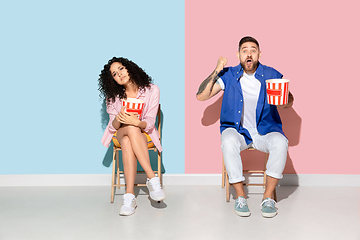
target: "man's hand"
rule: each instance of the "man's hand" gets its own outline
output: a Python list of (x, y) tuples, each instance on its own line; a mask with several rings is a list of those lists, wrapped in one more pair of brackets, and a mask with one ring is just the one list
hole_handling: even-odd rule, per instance
[(293, 104), (294, 98), (291, 92), (289, 91), (288, 103), (284, 105), (277, 105), (278, 107), (283, 108), (290, 108)]
[(221, 91), (221, 87), (219, 84), (215, 84), (216, 82), (219, 78), (218, 74), (221, 72), (227, 63), (227, 58), (223, 57), (219, 57), (215, 70), (211, 73), (209, 77), (207, 78), (200, 84), (196, 97), (198, 100), (203, 101), (208, 99), (212, 97)]
[(226, 67), (227, 61), (228, 61), (226, 57), (219, 57), (218, 62), (216, 68), (217, 71), (219, 72), (224, 69), (225, 65)]

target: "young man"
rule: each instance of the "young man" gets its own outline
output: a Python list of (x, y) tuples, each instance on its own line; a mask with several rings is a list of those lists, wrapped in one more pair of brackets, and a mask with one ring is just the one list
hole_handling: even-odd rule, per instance
[[(249, 216), (250, 213), (245, 196), (243, 185), (244, 177), (240, 152), (250, 147), (269, 153), (269, 157), (266, 170), (267, 178), (267, 182), (261, 205), (262, 209), (262, 215), (265, 217), (274, 217), (277, 213), (276, 203), (272, 198), (272, 194), (278, 182), (282, 177), (282, 173), (284, 169), (287, 157), (288, 141), (283, 132), (281, 120), (277, 110), (277, 106), (267, 104), (266, 96), (266, 89), (265, 80), (270, 79), (282, 78), (282, 74), (270, 67), (261, 64), (259, 61), (261, 54), (258, 41), (252, 37), (245, 37), (240, 40), (237, 55), (240, 62), (238, 66), (224, 68), (228, 60), (224, 57), (220, 57), (216, 67), (212, 74), (201, 83), (197, 95), (197, 100), (204, 101), (214, 96), (222, 90), (224, 91), (220, 119), (220, 124), (222, 148), (226, 170), (229, 176), (229, 182), (234, 186), (237, 196), (235, 203), (235, 212), (241, 216)], [(293, 96), (289, 93), (289, 103), (280, 107), (291, 107), (293, 102)]]

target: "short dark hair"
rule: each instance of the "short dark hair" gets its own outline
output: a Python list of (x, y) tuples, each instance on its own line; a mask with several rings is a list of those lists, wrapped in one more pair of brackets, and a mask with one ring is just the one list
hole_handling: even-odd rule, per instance
[(240, 50), (241, 45), (247, 42), (252, 42), (256, 44), (259, 49), (260, 49), (258, 41), (254, 38), (250, 36), (246, 36), (242, 38), (239, 43), (239, 52)]

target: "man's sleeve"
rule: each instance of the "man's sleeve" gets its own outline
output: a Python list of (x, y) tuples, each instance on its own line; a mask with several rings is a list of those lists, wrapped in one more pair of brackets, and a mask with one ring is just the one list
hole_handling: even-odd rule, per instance
[(226, 89), (225, 88), (225, 85), (222, 79), (220, 78), (219, 78), (216, 83), (220, 85), (222, 90)]
[(225, 89), (227, 82), (227, 78), (228, 80), (227, 76), (228, 68), (224, 68), (218, 75), (219, 77), (217, 81), (218, 85), (219, 83), (223, 91)]

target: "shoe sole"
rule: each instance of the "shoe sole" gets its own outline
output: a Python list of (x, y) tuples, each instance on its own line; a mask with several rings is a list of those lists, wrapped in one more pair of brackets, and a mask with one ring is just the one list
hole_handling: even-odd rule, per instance
[(136, 205), (134, 209), (134, 210), (130, 212), (120, 212), (119, 215), (124, 216), (129, 216), (135, 213), (135, 211), (137, 207)]
[(235, 213), (240, 216), (243, 217), (247, 217), (251, 215), (251, 212), (240, 212), (235, 210)]
[(166, 199), (164, 198), (166, 197), (160, 198), (153, 198), (150, 193), (150, 198), (154, 201), (160, 202)]
[(271, 213), (266, 213), (262, 212), (262, 216), (266, 218), (272, 218), (276, 216), (277, 214), (277, 212)]

